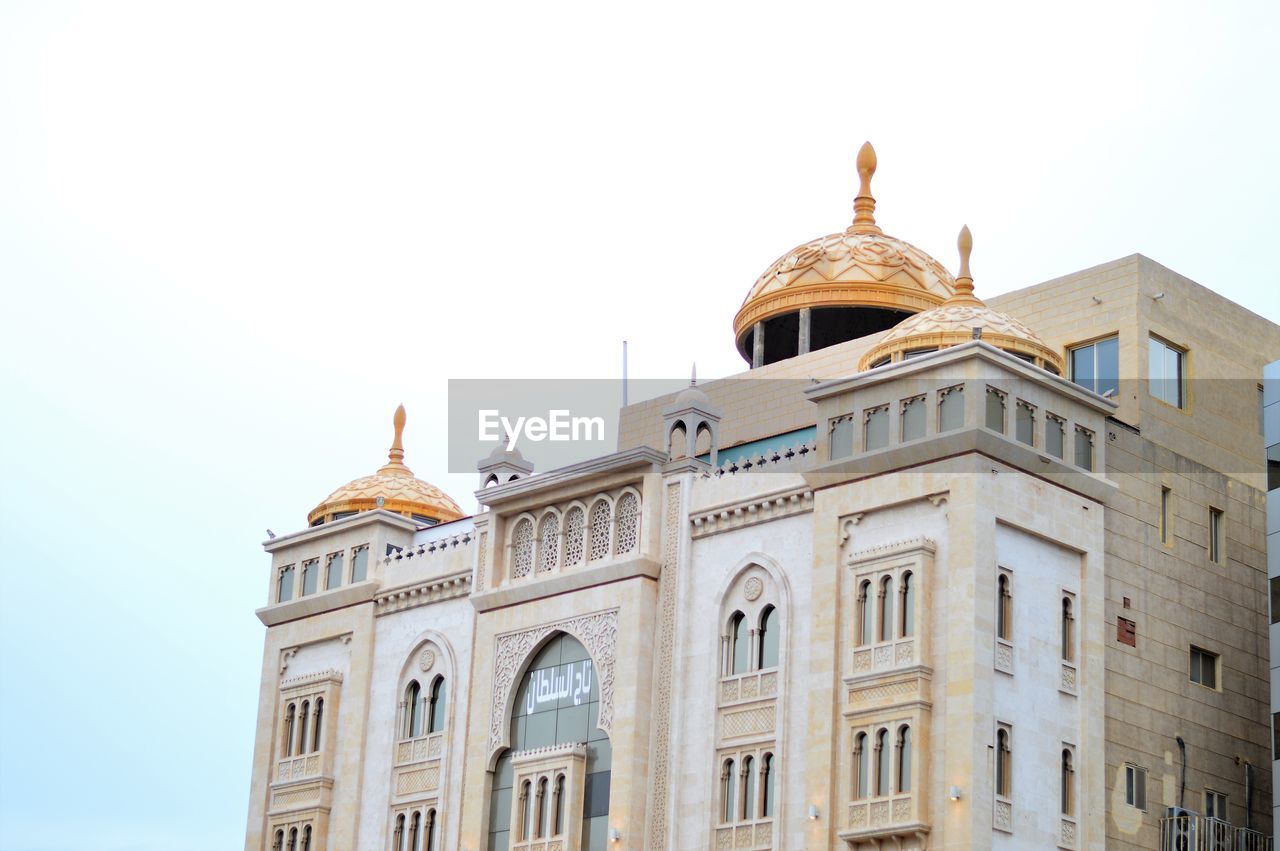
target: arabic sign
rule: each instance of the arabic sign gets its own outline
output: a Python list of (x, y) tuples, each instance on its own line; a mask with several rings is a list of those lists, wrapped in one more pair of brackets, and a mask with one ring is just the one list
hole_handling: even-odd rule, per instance
[(517, 706), (521, 707), (523, 714), (528, 715), (561, 707), (577, 706), (599, 699), (591, 661), (584, 660), (531, 671), (527, 677), (517, 701)]

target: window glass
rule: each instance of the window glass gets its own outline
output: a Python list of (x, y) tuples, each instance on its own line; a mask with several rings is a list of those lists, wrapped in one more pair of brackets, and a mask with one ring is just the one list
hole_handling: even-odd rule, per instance
[(860, 799), (866, 797), (869, 792), (869, 768), (871, 755), (868, 750), (868, 742), (866, 733), (859, 733), (856, 739), (855, 750), (855, 781), (856, 785), (854, 799)]
[(1028, 445), (1034, 445), (1035, 408), (1018, 399), (1016, 406), (1016, 424), (1015, 431), (1017, 440)]
[(1178, 408), (1184, 407), (1183, 352), (1155, 337), (1150, 337), (1149, 342), (1149, 361), (1148, 368), (1149, 388), (1152, 396)]
[(770, 607), (765, 610), (761, 618), (761, 649), (760, 668), (771, 668), (778, 666), (779, 640), (778, 617), (774, 608)]
[(912, 574), (908, 572), (903, 575), (902, 582), (902, 607), (901, 620), (903, 637), (911, 637), (914, 633), (914, 613), (915, 585)]
[(325, 588), (330, 589), (339, 587), (342, 583), (344, 562), (344, 553), (334, 553), (328, 557)]
[(1217, 688), (1217, 663), (1218, 657), (1214, 654), (1193, 646), (1190, 651), (1190, 681), (1203, 685), (1209, 688)]
[(445, 679), (441, 676), (436, 678), (433, 685), (430, 701), (430, 712), (428, 732), (441, 732), (445, 726), (446, 713), (445, 709), (447, 701), (447, 688)]
[(877, 786), (876, 795), (881, 796), (889, 795), (890, 789), (891, 748), (888, 738), (888, 731), (881, 729), (877, 735), (876, 743), (877, 755)]
[(363, 545), (358, 547), (353, 551), (352, 558), (352, 573), (351, 580), (353, 583), (365, 580), (367, 575), (368, 555), (368, 545)]
[(1204, 797), (1204, 813), (1207, 817), (1217, 819), (1224, 821), (1229, 821), (1228, 804), (1227, 796), (1225, 794), (1210, 790), (1205, 790)]
[(1220, 509), (1209, 508), (1208, 550), (1209, 558), (1212, 562), (1221, 563), (1223, 554), (1222, 548), (1223, 520), (1223, 513)]
[(900, 793), (911, 792), (911, 773), (912, 745), (911, 730), (909, 726), (905, 726), (900, 730), (898, 757), (898, 782), (897, 791)]
[(864, 444), (865, 450), (870, 451), (888, 446), (889, 430), (889, 411), (887, 406), (882, 406), (866, 412)]
[(872, 642), (872, 621), (869, 600), (871, 590), (870, 581), (864, 581), (860, 586), (858, 600), (859, 636), (859, 645), (866, 645)]
[(1072, 349), (1071, 354), (1071, 373), (1072, 381), (1100, 395), (1118, 394), (1118, 336)]
[(1073, 812), (1074, 775), (1072, 755), (1070, 749), (1063, 749), (1061, 757), (1061, 779), (1060, 783), (1061, 801), (1061, 811), (1063, 815), (1071, 816)]
[(921, 396), (905, 400), (902, 404), (902, 441), (917, 440), (925, 435), (925, 397)]
[(845, 416), (832, 420), (830, 447), (830, 458), (834, 459), (851, 456), (853, 452), (854, 422), (851, 417)]
[(1267, 449), (1267, 470), (1268, 476), (1267, 483), (1268, 491), (1280, 489), (1280, 443), (1271, 445)]
[(1077, 425), (1074, 431), (1075, 465), (1089, 472), (1093, 470), (1093, 454), (1094, 450), (1093, 439), (1093, 432)]
[(1280, 621), (1280, 576), (1269, 578), (1270, 600), (1270, 623), (1274, 624)]
[(1142, 810), (1146, 810), (1146, 770), (1130, 765), (1126, 765), (1126, 804)]
[(989, 386), (986, 391), (986, 414), (985, 423), (986, 427), (997, 432), (1004, 433), (1005, 427), (1005, 397), (1003, 393)]
[(754, 757), (748, 756), (744, 760), (743, 766), (744, 778), (744, 790), (742, 806), (742, 818), (747, 821), (755, 818), (754, 810), (756, 785)]
[(1045, 448), (1048, 453), (1060, 459), (1064, 458), (1065, 421), (1049, 413), (1046, 419), (1045, 442)]
[(762, 761), (762, 781), (761, 818), (769, 818), (773, 816), (775, 791), (775, 761), (772, 754), (765, 754)]
[(938, 406), (939, 412), (939, 433), (961, 427), (964, 421), (964, 408), (963, 385), (940, 389)]
[(739, 612), (734, 615), (731, 621), (731, 633), (732, 653), (730, 674), (744, 673), (748, 670), (749, 638), (749, 631), (744, 616)]
[(302, 592), (301, 590), (302, 597), (313, 594), (317, 591), (319, 572), (319, 562), (317, 558), (304, 562), (302, 567), (303, 573)]
[(895, 605), (894, 594), (894, 585), (891, 577), (885, 577), (881, 582), (880, 602), (880, 641), (890, 641), (893, 637), (893, 610)]
[(723, 769), (724, 776), (721, 789), (722, 799), (722, 822), (734, 822), (734, 809), (736, 794), (736, 781), (735, 764), (733, 760), (728, 760)]
[(282, 603), (291, 600), (293, 595), (294, 573), (295, 570), (293, 565), (289, 565), (281, 570), (277, 597), (277, 601)]

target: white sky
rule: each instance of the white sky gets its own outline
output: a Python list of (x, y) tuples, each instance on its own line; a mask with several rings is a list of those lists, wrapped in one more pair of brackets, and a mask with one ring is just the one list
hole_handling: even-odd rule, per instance
[(877, 145), (878, 222), (954, 267), (957, 228), (971, 225), (978, 295), (993, 295), (1139, 251), (1270, 318), (1280, 318), (1275, 260), (1280, 4), (799, 4), (360, 4), (0, 3), (0, 281), (5, 319), (1, 349), (0, 536), (7, 557), (0, 602), (0, 851), (229, 849), (242, 845), (263, 631), (251, 611), (265, 602), (269, 559), (258, 548), (266, 527), (292, 531), (332, 488), (381, 464), (396, 403), (408, 406), (407, 463), (472, 509), (473, 475), (445, 473), (444, 385), (447, 377), (607, 377), (617, 374), (620, 339), (630, 339), (633, 376), (718, 376), (741, 370), (729, 324), (746, 291), (771, 261), (795, 245), (846, 226), (856, 185), (854, 153), (865, 138)]

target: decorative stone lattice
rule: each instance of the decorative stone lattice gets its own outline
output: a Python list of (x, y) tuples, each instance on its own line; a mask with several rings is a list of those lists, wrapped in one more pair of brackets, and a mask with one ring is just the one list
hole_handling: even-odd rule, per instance
[(576, 566), (582, 562), (584, 549), (583, 537), (585, 522), (585, 516), (583, 510), (578, 507), (573, 507), (567, 513), (565, 523), (565, 537), (564, 562), (566, 567)]
[(993, 818), (993, 824), (995, 828), (1005, 831), (1012, 832), (1012, 805), (1009, 801), (996, 800)]
[(609, 552), (610, 534), (611, 506), (607, 500), (600, 499), (592, 506), (590, 516), (590, 540), (589, 561), (596, 561), (606, 558)]
[(775, 707), (771, 705), (738, 712), (726, 713), (723, 718), (723, 734), (725, 738), (733, 738), (772, 731), (775, 725)]
[[(671, 726), (671, 705), (672, 687), (670, 666), (663, 663), (657, 678), (657, 691), (654, 708), (656, 725), (653, 754), (652, 787), (649, 848), (662, 848), (667, 846), (668, 781), (670, 765), (669, 747)], [(671, 660), (674, 650), (674, 640), (679, 540), (681, 528), (681, 484), (672, 481), (666, 488), (659, 607), (660, 629), (655, 656), (658, 660)], [(723, 832), (717, 835), (718, 846), (729, 833)]]
[(517, 525), (513, 535), (512, 542), (513, 567), (512, 574), (514, 578), (522, 578), (528, 576), (532, 569), (533, 547), (533, 526), (532, 521), (526, 518), (521, 520)]
[(753, 576), (748, 578), (744, 586), (744, 595), (747, 600), (753, 602), (759, 598), (763, 592), (763, 581), (758, 577)]
[(479, 536), (477, 563), (474, 582), (474, 590), (478, 592), (484, 590), (484, 583), (487, 552), (487, 545), (488, 533), (484, 532)]
[(488, 751), (495, 754), (506, 742), (506, 713), (508, 700), (517, 674), (543, 638), (555, 631), (563, 632), (577, 639), (590, 655), (600, 683), (600, 700), (597, 726), (607, 734), (611, 732), (618, 623), (618, 609), (605, 611), (547, 624), (518, 632), (497, 636)]
[(622, 555), (635, 551), (638, 546), (638, 530), (639, 508), (638, 498), (632, 493), (625, 493), (619, 499), (617, 505), (616, 531), (617, 537), (614, 555)]
[(555, 568), (558, 560), (559, 551), (558, 542), (558, 519), (556, 515), (549, 513), (542, 518), (539, 534), (539, 547), (538, 572), (548, 572)]
[(1077, 683), (1077, 673), (1075, 667), (1063, 663), (1061, 671), (1061, 688), (1066, 691), (1073, 693), (1076, 691)]

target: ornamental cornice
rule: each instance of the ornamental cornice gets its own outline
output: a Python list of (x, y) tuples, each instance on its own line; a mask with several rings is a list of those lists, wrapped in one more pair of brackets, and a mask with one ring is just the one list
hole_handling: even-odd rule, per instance
[(869, 562), (911, 554), (921, 553), (933, 556), (936, 552), (936, 543), (930, 538), (923, 536), (917, 536), (873, 547), (849, 554), (846, 560), (846, 565), (850, 567)]
[(449, 599), (466, 596), (471, 592), (472, 577), (471, 570), (467, 569), (446, 575), (434, 577), (418, 582), (382, 590), (375, 598), (375, 616), (380, 616)]
[(312, 686), (332, 682), (338, 684), (343, 683), (343, 674), (339, 671), (332, 669), (327, 669), (322, 671), (290, 678), (282, 680), (279, 687), (283, 690)]
[(699, 538), (722, 532), (809, 512), (813, 510), (813, 491), (807, 488), (798, 488), (779, 493), (766, 495), (719, 506), (709, 511), (699, 511), (690, 517), (693, 538)]
[(512, 763), (517, 765), (528, 762), (563, 756), (586, 756), (586, 743), (563, 743), (555, 745), (541, 747), (519, 751), (512, 754)]

